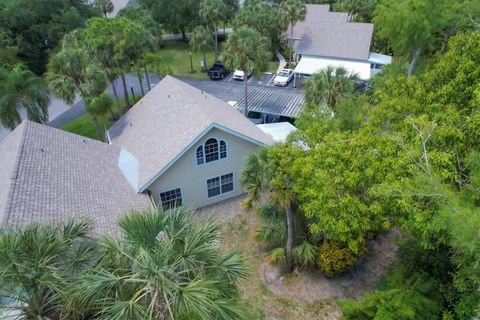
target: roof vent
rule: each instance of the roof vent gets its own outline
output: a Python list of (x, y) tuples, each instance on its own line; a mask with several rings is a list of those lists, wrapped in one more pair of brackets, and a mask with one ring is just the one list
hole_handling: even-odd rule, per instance
[(132, 128), (133, 125), (130, 121), (130, 125)]
[(41, 150), (41, 152), (44, 152), (45, 151), (42, 147)]
[(86, 143), (86, 141), (87, 140), (83, 139), (83, 143)]

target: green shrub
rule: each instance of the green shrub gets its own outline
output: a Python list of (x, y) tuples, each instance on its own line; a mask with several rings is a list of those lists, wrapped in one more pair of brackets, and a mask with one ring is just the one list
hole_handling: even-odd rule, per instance
[[(327, 276), (332, 277), (333, 275), (341, 273), (353, 267), (355, 264), (359, 255), (357, 255), (352, 251), (348, 248), (338, 242), (327, 240), (323, 242), (318, 251), (317, 264), (321, 270), (327, 274)], [(364, 246), (360, 251), (360, 255), (366, 254), (366, 249)]]
[(304, 267), (311, 267), (315, 265), (315, 262), (317, 254), (317, 250), (318, 250), (316, 246), (304, 240), (301, 244), (293, 248), (293, 255), (295, 263), (299, 266)]
[(268, 263), (271, 265), (275, 265), (284, 264), (286, 263), (286, 260), (285, 249), (280, 247), (278, 248), (276, 248), (270, 252), (268, 259)]

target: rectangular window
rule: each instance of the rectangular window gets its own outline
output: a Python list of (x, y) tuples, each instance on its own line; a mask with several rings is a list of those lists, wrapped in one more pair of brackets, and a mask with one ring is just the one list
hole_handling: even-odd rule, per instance
[(225, 159), (227, 156), (227, 147), (225, 141), (220, 141), (220, 157), (221, 159)]
[(230, 192), (234, 190), (234, 186), (233, 173), (228, 173), (230, 174), (223, 175), (219, 177), (212, 178), (207, 180), (207, 186), (208, 196), (209, 198), (217, 196), (226, 193)]
[(166, 210), (172, 209), (174, 208), (181, 207), (183, 204), (182, 196), (180, 187), (176, 189), (160, 193), (160, 197), (163, 209)]

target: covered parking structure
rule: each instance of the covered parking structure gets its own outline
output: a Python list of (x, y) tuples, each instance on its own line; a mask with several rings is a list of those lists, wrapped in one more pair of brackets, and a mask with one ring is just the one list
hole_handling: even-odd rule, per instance
[[(291, 122), (299, 116), (304, 104), (304, 97), (302, 91), (283, 88), (259, 87), (253, 87), (248, 89), (248, 103), (249, 117), (255, 124), (287, 121)], [(234, 105), (239, 112), (244, 113), (245, 107), (245, 97), (244, 97)]]

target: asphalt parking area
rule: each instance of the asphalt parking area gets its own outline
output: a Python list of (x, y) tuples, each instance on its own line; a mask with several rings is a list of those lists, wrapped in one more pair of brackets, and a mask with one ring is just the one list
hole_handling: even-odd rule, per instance
[[(249, 85), (258, 86), (271, 87), (275, 87), (274, 82), (274, 81), (276, 74), (274, 73), (266, 72), (259, 78), (254, 77), (253, 75), (249, 77), (248, 82)], [(233, 79), (233, 72), (231, 72), (228, 76), (218, 82), (223, 82), (240, 85), (243, 85), (243, 81), (241, 81)], [(294, 81), (292, 80), (285, 88), (294, 89), (293, 85)], [(302, 82), (297, 79), (297, 88), (300, 83)]]

